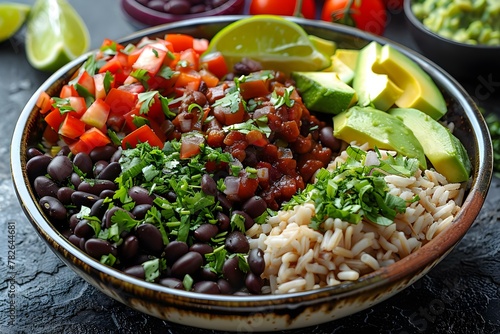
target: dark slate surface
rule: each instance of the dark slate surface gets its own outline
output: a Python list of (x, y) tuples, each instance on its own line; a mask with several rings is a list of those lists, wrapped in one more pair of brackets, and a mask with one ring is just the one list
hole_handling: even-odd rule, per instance
[[(9, 169), (9, 146), (15, 122), (24, 105), (36, 89), (49, 75), (31, 69), (25, 59), (21, 33), (9, 41), (0, 44), (0, 277), (0, 333), (180, 333), (203, 334), (216, 332), (172, 324), (135, 311), (111, 299), (88, 284), (60, 261), (37, 235), (22, 212), (14, 192)], [(416, 333), (500, 333), (500, 200), (500, 179), (494, 178), (485, 206), (470, 231), (447, 258), (422, 279), (404, 291), (377, 306), (340, 320), (315, 327), (286, 332), (289, 333)], [(136, 30), (119, 10), (118, 1), (87, 0), (81, 1), (71, 1), (86, 21), (92, 36), (92, 47), (96, 48), (105, 37), (120, 38)], [(486, 110), (500, 113), (498, 101), (500, 86), (500, 78), (486, 76), (460, 81)], [(386, 36), (414, 48), (413, 42), (405, 30), (402, 16), (392, 12)], [(15, 232), (15, 258), (12, 267), (9, 262), (9, 231)]]

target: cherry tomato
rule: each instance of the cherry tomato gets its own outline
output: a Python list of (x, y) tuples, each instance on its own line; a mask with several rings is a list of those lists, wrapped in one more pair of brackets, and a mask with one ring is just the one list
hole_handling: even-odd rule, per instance
[(365, 31), (379, 35), (382, 35), (384, 31), (387, 18), (385, 6), (381, 0), (326, 0), (322, 8), (321, 19), (325, 21), (336, 22), (351, 25)]
[[(252, 0), (250, 4), (249, 13), (253, 15), (262, 14), (270, 14), (288, 16), (293, 16), (295, 13), (295, 8), (298, 0)], [(302, 10), (301, 12), (304, 17), (310, 19), (314, 19), (316, 15), (315, 0), (303, 0), (302, 5)]]

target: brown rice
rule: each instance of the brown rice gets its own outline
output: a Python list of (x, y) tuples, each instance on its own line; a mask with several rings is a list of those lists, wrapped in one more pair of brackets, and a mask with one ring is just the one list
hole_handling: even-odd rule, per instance
[[(276, 294), (300, 291), (335, 285), (348, 281), (354, 281), (363, 275), (393, 263), (415, 251), (450, 225), (459, 209), (464, 197), (464, 187), (457, 183), (448, 183), (442, 175), (432, 170), (426, 170), (408, 178), (392, 175), (385, 177), (391, 193), (406, 200), (418, 195), (420, 199), (409, 206), (404, 214), (398, 214), (393, 225), (381, 226), (364, 221), (357, 224), (352, 224), (336, 219), (329, 218), (321, 226), (324, 233), (309, 228), (315, 209), (312, 203), (296, 206), (291, 210), (279, 212), (262, 225), (256, 224), (247, 231), (252, 248), (259, 247), (263, 250), (266, 268), (262, 276), (270, 281), (270, 292)], [(333, 161), (329, 168), (333, 168), (347, 158), (345, 151)], [(391, 152), (381, 151), (384, 156)]]

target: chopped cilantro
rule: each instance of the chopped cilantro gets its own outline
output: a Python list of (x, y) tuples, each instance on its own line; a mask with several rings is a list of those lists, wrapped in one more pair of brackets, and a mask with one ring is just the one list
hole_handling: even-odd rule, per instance
[(292, 107), (295, 101), (290, 98), (291, 94), (295, 88), (292, 86), (285, 88), (284, 93), (284, 95), (278, 95), (275, 89), (271, 95), (271, 102), (275, 107), (276, 109), (281, 107), (281, 106), (285, 105), (288, 107)]
[(212, 106), (213, 107), (219, 106), (224, 107), (229, 109), (231, 113), (237, 113), (240, 107), (240, 103), (243, 103), (243, 100), (238, 90), (236, 90), (232, 92), (227, 94), (222, 98), (216, 101)]
[(53, 97), (54, 102), (52, 105), (53, 107), (58, 108), (61, 114), (66, 114), (64, 113), (75, 111), (75, 110), (70, 104), (70, 103), (69, 99), (65, 98), (63, 98)]
[(140, 114), (146, 114), (148, 113), (150, 108), (155, 101), (154, 98), (158, 93), (158, 91), (147, 91), (149, 92), (139, 93), (138, 96), (138, 102), (141, 103), (140, 112)]

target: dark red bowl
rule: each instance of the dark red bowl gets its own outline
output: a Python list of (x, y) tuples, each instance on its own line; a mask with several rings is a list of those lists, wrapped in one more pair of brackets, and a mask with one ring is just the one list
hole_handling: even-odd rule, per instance
[(132, 19), (134, 24), (140, 27), (153, 26), (189, 19), (194, 19), (204, 17), (223, 15), (237, 15), (243, 13), (245, 5), (245, 0), (229, 0), (222, 5), (211, 10), (202, 13), (181, 15), (174, 15), (154, 10), (145, 6), (134, 0), (121, 0), (121, 5), (124, 12)]

